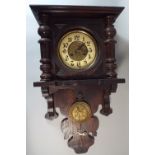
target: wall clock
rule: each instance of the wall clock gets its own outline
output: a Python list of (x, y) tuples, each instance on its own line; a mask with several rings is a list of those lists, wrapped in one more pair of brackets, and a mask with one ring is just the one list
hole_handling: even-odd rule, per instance
[(46, 119), (52, 120), (58, 117), (58, 114), (55, 108), (59, 108), (64, 118), (61, 123), (61, 129), (64, 134), (64, 139), (68, 139), (68, 146), (74, 149), (76, 153), (83, 153), (87, 152), (90, 146), (94, 144), (94, 138), (97, 134), (97, 130), (99, 126), (99, 121), (95, 114), (99, 109), (99, 105), (103, 105), (99, 112), (106, 116), (112, 113), (112, 109), (110, 106), (110, 97), (111, 93), (116, 92), (118, 83), (124, 83), (126, 79), (117, 78), (115, 52), (115, 41), (114, 37), (116, 34), (116, 30), (113, 25), (118, 16), (124, 8), (122, 7), (104, 7), (82, 6), (66, 6), (44, 5), (32, 5), (30, 6), (39, 25), (38, 32), (41, 37), (39, 41), (40, 45), (41, 58), (40, 62), (41, 62), (40, 68), (42, 72), (40, 82), (34, 82), (34, 87), (41, 87), (42, 95), (47, 101), (47, 105), (48, 109), (45, 115)]

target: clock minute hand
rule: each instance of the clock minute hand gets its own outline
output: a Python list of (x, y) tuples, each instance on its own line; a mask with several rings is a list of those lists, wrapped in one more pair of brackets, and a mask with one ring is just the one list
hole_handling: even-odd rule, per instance
[(77, 51), (81, 49), (84, 45), (84, 43), (82, 43), (75, 51), (76, 54), (77, 52)]
[(84, 45), (84, 43), (82, 43), (78, 48), (77, 50), (80, 50)]

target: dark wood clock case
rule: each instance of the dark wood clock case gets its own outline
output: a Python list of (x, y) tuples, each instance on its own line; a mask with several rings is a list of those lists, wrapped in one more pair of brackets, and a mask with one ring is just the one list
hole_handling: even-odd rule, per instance
[[(46, 118), (51, 120), (57, 117), (56, 107), (59, 107), (61, 112), (65, 117), (61, 124), (61, 128), (64, 134), (65, 139), (68, 139), (68, 145), (74, 149), (76, 153), (85, 153), (94, 142), (94, 136), (96, 136), (99, 122), (94, 113), (96, 113), (99, 105), (102, 105), (101, 114), (106, 115), (112, 114), (112, 110), (110, 106), (110, 94), (116, 91), (118, 83), (124, 83), (126, 80), (117, 78), (115, 53), (115, 43), (114, 36), (117, 34), (113, 24), (118, 16), (124, 8), (122, 7), (103, 7), (71, 6), (37, 5), (32, 5), (30, 6), (39, 25), (38, 32), (41, 38), (39, 39), (41, 53), (40, 68), (42, 72), (40, 82), (34, 82), (34, 87), (41, 87), (42, 93), (46, 100), (47, 100), (48, 110), (45, 116)], [(91, 67), (85, 70), (78, 71), (70, 69), (61, 63), (58, 56), (57, 48), (59, 40), (65, 33), (72, 30), (83, 30), (91, 34), (97, 42), (98, 54), (95, 64)], [(68, 112), (71, 105), (77, 101), (82, 101), (84, 100), (90, 105), (93, 115), (89, 121), (82, 123), (75, 123), (68, 119)]]

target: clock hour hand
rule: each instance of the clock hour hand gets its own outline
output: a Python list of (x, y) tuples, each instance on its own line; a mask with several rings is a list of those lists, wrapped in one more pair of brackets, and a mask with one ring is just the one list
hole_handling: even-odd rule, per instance
[(78, 48), (77, 50), (80, 50), (85, 44), (83, 42)]
[(78, 47), (75, 51), (76, 54), (77, 52), (77, 51), (81, 49), (84, 45), (84, 43), (83, 43), (79, 46)]
[(77, 53), (79, 49), (80, 51), (81, 49), (85, 44), (83, 43), (79, 46), (78, 47), (75, 51), (75, 53)]

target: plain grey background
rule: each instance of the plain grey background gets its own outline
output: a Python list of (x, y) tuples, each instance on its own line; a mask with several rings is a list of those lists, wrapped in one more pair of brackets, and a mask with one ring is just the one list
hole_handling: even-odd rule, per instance
[[(118, 18), (115, 24), (117, 30), (117, 34), (116, 39), (117, 39), (116, 50), (116, 56), (118, 67), (117, 72), (119, 77), (126, 79), (126, 83), (118, 85), (117, 93), (111, 95), (111, 105), (113, 109), (113, 114), (107, 117), (99, 114), (99, 112), (96, 113), (99, 119), (100, 123), (97, 136), (95, 139), (95, 143), (89, 150), (86, 154), (91, 155), (129, 155), (128, 144), (128, 122), (129, 124), (128, 117), (128, 90), (129, 64), (128, 62), (129, 54), (128, 41), (129, 43), (128, 34), (128, 0), (105, 0), (107, 1), (99, 0), (101, 1), (93, 0), (79, 0), (75, 1), (69, 0), (43, 0), (45, 1), (37, 0), (28, 1), (26, 12), (27, 10), (27, 26), (26, 40), (27, 50), (27, 114), (27, 155), (67, 155), (75, 155), (73, 150), (67, 146), (67, 141), (63, 140), (63, 135), (60, 128), (60, 124), (63, 117), (60, 113), (59, 118), (51, 122), (44, 119), (44, 116), (47, 110), (47, 106), (45, 101), (41, 94), (40, 88), (33, 88), (33, 81), (38, 81), (41, 73), (39, 69), (40, 52), (39, 45), (37, 42), (39, 40), (39, 36), (37, 33), (38, 25), (28, 5), (29, 4), (46, 4), (73, 5), (83, 5), (106, 6), (125, 6), (125, 9), (122, 13)], [(59, 108), (57, 110), (59, 113)]]

